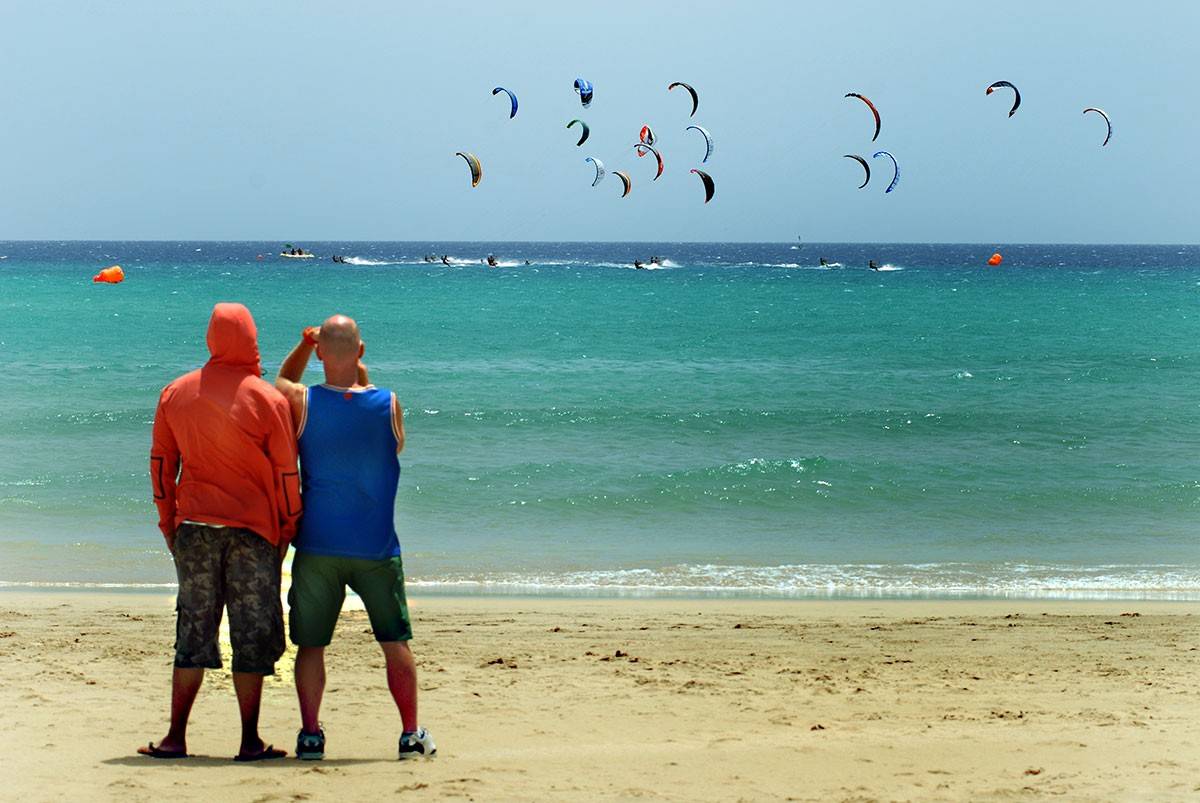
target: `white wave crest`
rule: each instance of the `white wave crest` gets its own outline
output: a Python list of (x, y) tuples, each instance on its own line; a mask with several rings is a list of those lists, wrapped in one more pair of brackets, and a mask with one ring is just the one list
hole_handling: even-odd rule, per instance
[(761, 596), (783, 598), (846, 597), (958, 597), (1200, 600), (1200, 567), (1168, 565), (1063, 566), (1044, 564), (807, 564), (774, 566), (680, 565), (657, 568), (531, 573), (488, 573), (411, 579), (410, 585), (431, 590), (506, 593), (558, 593), (647, 596), (668, 595)]
[[(464, 572), (409, 578), (408, 586), (432, 593), (562, 594), (582, 596), (691, 596), (787, 598), (957, 598), (1147, 600), (1200, 601), (1200, 566), (1165, 564), (1116, 564), (1094, 565), (935, 563), (927, 564), (792, 564), (772, 566), (685, 564), (651, 568), (605, 569), (572, 571)], [(175, 583), (81, 581), (0, 581), (0, 588), (167, 589), (175, 587)], [(290, 559), (284, 566), (285, 577), (290, 578)]]
[(413, 264), (399, 261), (381, 260), (375, 260), (367, 258), (357, 257), (344, 257), (343, 264), (362, 266), (387, 266), (405, 264)]

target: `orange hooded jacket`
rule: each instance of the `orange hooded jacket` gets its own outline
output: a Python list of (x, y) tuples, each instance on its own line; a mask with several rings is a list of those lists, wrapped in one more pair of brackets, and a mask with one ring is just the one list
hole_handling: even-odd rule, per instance
[(249, 310), (241, 304), (219, 303), (214, 306), (206, 338), (211, 358), (204, 366), (173, 381), (161, 393), (154, 420), (150, 464), (151, 482), (161, 530), (168, 536), (185, 520), (250, 529), (276, 546), (292, 541), (301, 510), (294, 431), (289, 404), (283, 396), (263, 379), (255, 324)]

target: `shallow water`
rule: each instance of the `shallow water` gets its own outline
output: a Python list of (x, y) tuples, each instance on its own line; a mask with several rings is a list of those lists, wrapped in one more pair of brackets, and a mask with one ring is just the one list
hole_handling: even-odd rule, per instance
[[(0, 400), (0, 583), (171, 583), (174, 573), (157, 533), (145, 469), (151, 417), (160, 386), (205, 360), (204, 327), (214, 301), (244, 301), (255, 315), (270, 376), (303, 327), (339, 310), (360, 320), (374, 382), (395, 389), (405, 407), (408, 435), (396, 518), (412, 584), (429, 589), (596, 593), (1140, 595), (1200, 596), (1200, 474), (1195, 453), (1200, 420), (1200, 246), (1007, 246), (1002, 267), (986, 268), (992, 245), (305, 243), (324, 258), (308, 262), (276, 259), (277, 243), (0, 243), (0, 333), (10, 379)], [(119, 262), (129, 277), (121, 286), (92, 285), (93, 272)], [(663, 256), (662, 269), (636, 272), (632, 261)], [(503, 267), (490, 271), (478, 261), (494, 251)], [(422, 262), (424, 254), (449, 255), (452, 266)], [(820, 270), (820, 256), (844, 266)], [(868, 258), (891, 270), (867, 271)]]

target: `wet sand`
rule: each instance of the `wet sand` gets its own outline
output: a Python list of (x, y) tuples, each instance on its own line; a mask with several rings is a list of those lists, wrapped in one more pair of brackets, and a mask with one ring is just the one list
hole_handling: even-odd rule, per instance
[[(166, 733), (174, 599), (151, 594), (0, 592), (0, 698), (6, 718), (0, 741), (4, 798), (23, 802), (70, 799), (263, 801), (419, 799), (532, 800), (662, 799), (675, 800), (1179, 800), (1200, 797), (1200, 605), (1194, 603), (977, 601), (795, 602), (414, 597), (412, 603), (421, 681), (422, 720), (438, 741), (439, 756), (432, 761), (394, 761), (400, 722), (384, 686), (382, 658), (361, 612), (345, 612), (329, 654), (329, 684), (322, 718), (329, 738), (326, 761), (234, 764), (238, 725), (229, 671), (210, 672), (193, 713), (188, 760), (156, 761), (134, 755), (135, 748)], [(289, 654), (264, 692), (263, 737), (291, 751), (298, 726)]]

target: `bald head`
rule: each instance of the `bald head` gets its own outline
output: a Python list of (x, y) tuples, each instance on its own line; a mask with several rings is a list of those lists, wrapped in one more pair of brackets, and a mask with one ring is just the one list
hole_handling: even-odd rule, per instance
[(346, 316), (338, 314), (332, 316), (323, 322), (319, 335), (319, 346), (321, 359), (326, 362), (356, 364), (361, 354), (362, 343), (358, 326), (354, 320)]

